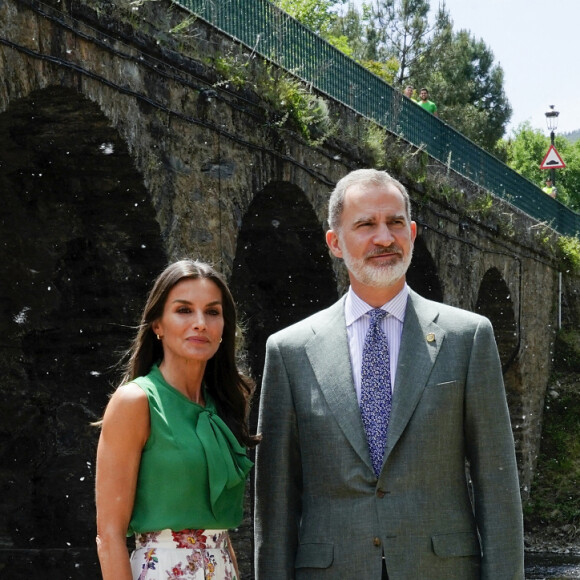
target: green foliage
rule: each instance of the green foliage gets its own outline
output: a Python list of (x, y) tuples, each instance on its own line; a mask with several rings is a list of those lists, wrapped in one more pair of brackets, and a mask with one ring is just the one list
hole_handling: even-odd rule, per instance
[(346, 55), (352, 58), (353, 56), (353, 50), (349, 44), (349, 40), (346, 36), (342, 35), (338, 36), (331, 35), (326, 38), (329, 43)]
[(401, 88), (408, 83), (416, 87), (426, 86), (438, 107), (440, 117), (477, 144), (494, 154), (497, 142), (503, 135), (512, 111), (503, 88), (504, 80), (502, 68), (494, 62), (493, 53), (481, 39), (477, 40), (469, 31), (454, 32), (452, 20), (443, 3), (439, 5), (434, 17), (430, 17), (430, 0), (379, 0), (363, 7), (360, 13), (350, 4), (346, 13), (335, 18), (330, 30), (334, 35), (348, 38), (348, 54), (389, 83)]
[(333, 10), (337, 4), (342, 3), (335, 0), (272, 0), (273, 3), (300, 22), (315, 32), (323, 36), (327, 35), (338, 15)]
[(555, 347), (555, 358), (554, 363), (557, 368), (569, 371), (578, 371), (580, 368), (580, 331), (568, 329), (563, 329), (558, 332)]
[[(502, 157), (510, 167), (531, 181), (542, 187), (546, 178), (550, 174), (545, 170), (541, 170), (540, 165), (550, 145), (550, 139), (539, 130), (532, 128), (529, 122), (525, 122), (516, 128), (509, 140), (502, 140), (498, 147)], [(556, 170), (557, 199), (575, 211), (580, 211), (580, 141), (571, 144), (565, 137), (557, 135), (555, 141), (555, 146), (566, 164), (566, 169)]]
[(263, 73), (264, 73), (257, 84), (257, 89), (260, 94), (273, 108), (276, 113), (273, 121), (276, 126), (287, 127), (297, 130), (309, 143), (315, 145), (322, 142), (334, 132), (335, 128), (331, 121), (327, 104), (325, 100), (312, 91), (311, 87), (292, 75), (274, 67), (269, 64), (264, 66)]
[(248, 77), (248, 70), (249, 64), (247, 58), (240, 53), (236, 55), (229, 53), (222, 56), (220, 55), (215, 58), (214, 65), (216, 71), (223, 79), (217, 83), (218, 85), (229, 84), (238, 89), (242, 87), (246, 84)]
[(377, 35), (370, 18), (370, 10), (363, 5), (362, 12), (359, 12), (354, 5), (349, 3), (346, 12), (333, 19), (332, 25), (329, 30), (329, 35), (332, 37), (345, 38), (348, 45), (348, 52), (344, 51), (352, 58), (360, 62), (367, 61), (377, 61), (381, 60), (377, 54), (377, 43), (376, 39)]
[(191, 15), (183, 20), (178, 24), (169, 30), (170, 34), (172, 34), (178, 37), (183, 38), (192, 36), (188, 33), (191, 27), (197, 19), (196, 15)]
[(363, 122), (363, 128), (362, 145), (364, 152), (370, 159), (370, 165), (376, 168), (383, 169), (386, 167), (387, 155), (385, 142), (386, 134), (385, 130), (380, 126), (372, 121), (365, 119)]
[[(359, 13), (353, 5), (349, 4), (345, 15), (340, 15), (335, 11), (338, 6), (344, 3), (330, 0), (275, 0), (275, 4), (296, 19), (316, 32), (336, 48), (387, 82), (392, 84), (399, 67), (398, 59), (388, 57), (378, 60), (375, 48), (371, 48), (376, 37), (376, 33), (370, 22), (368, 9), (363, 9), (363, 14)], [(367, 38), (371, 38), (371, 42), (367, 42)]]
[(503, 85), (504, 81), (502, 68), (494, 62), (493, 53), (483, 40), (478, 40), (468, 31), (453, 32), (448, 28), (442, 28), (423, 56), (411, 69), (412, 76), (418, 84), (429, 88), (430, 94), (437, 104), (440, 117), (477, 144), (493, 153), (497, 142), (503, 135), (512, 110), (504, 91)]
[[(335, 128), (331, 122), (327, 103), (324, 99), (313, 92), (312, 87), (291, 74), (279, 69), (267, 62), (262, 61), (255, 64), (258, 78), (255, 84), (251, 87), (272, 106), (273, 114), (270, 119), (277, 127), (287, 127), (297, 130), (310, 144), (315, 145), (322, 142), (333, 133)], [(248, 85), (250, 61), (241, 51), (237, 54), (231, 53), (216, 57), (213, 63), (216, 71), (221, 78), (214, 86), (227, 84), (239, 89)]]
[(493, 206), (494, 198), (491, 193), (486, 192), (486, 193), (476, 196), (469, 204), (467, 208), (469, 214), (475, 214), (480, 216), (485, 215), (489, 213)]
[(438, 183), (435, 192), (435, 196), (446, 201), (446, 202), (450, 204), (457, 205), (458, 201), (461, 197), (460, 192), (455, 188), (444, 183)]
[(556, 142), (555, 146), (566, 164), (566, 168), (560, 170), (556, 170), (556, 183), (558, 191), (558, 199), (576, 212), (580, 212), (580, 141), (576, 141), (572, 143), (562, 136), (556, 136)]
[(580, 272), (580, 240), (578, 237), (564, 236), (558, 237), (558, 246), (561, 258), (565, 269), (569, 269), (573, 272)]
[[(568, 374), (558, 373), (553, 376), (550, 383), (544, 411), (541, 451), (538, 461), (537, 472), (531, 492), (531, 497), (525, 509), (527, 523), (544, 526), (548, 525), (561, 526), (566, 524), (576, 525), (580, 524), (580, 495), (577, 490), (580, 482), (580, 394), (577, 388), (577, 369), (576, 373)], [(577, 331), (574, 331), (576, 345), (580, 339)], [(570, 336), (563, 338), (560, 332), (559, 340), (570, 341)]]
[(505, 143), (506, 156), (507, 164), (513, 169), (531, 181), (540, 186), (545, 178), (545, 172), (540, 169), (541, 162), (550, 144), (549, 138), (541, 133), (539, 130), (533, 129), (530, 123), (527, 121), (517, 127), (509, 141)]
[(430, 0), (380, 0), (373, 4), (372, 12), (374, 20), (374, 27), (378, 31), (377, 38), (378, 47), (377, 52), (382, 51), (383, 55), (392, 58), (396, 58), (399, 63), (399, 68), (395, 82), (400, 86), (404, 84), (411, 74), (411, 70), (417, 61), (422, 58), (428, 48), (430, 38), (439, 25), (440, 21), (436, 19), (435, 24), (431, 25), (429, 21)]
[(554, 232), (551, 228), (547, 222), (537, 224), (531, 228), (534, 232), (534, 237), (537, 243), (542, 245), (547, 249), (553, 249), (554, 245), (554, 240), (555, 236)]
[(400, 64), (396, 59), (392, 58), (385, 62), (381, 62), (372, 60), (363, 60), (358, 62), (372, 73), (383, 79), (386, 83), (392, 84)]

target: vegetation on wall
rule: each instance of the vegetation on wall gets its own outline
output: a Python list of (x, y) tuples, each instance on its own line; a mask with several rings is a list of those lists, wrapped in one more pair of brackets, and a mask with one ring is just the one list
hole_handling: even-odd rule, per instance
[(580, 483), (580, 393), (578, 386), (580, 379), (580, 334), (578, 330), (567, 329), (559, 332), (556, 340), (554, 366), (557, 371), (553, 373), (548, 386), (543, 418), (542, 441), (540, 455), (538, 459), (537, 470), (529, 500), (525, 506), (526, 528), (532, 531), (541, 531), (547, 528), (558, 529), (563, 539), (571, 540), (580, 535), (580, 495), (577, 488)]
[(289, 74), (268, 65), (267, 69), (266, 82), (261, 82), (260, 86), (263, 96), (275, 110), (284, 112), (282, 117), (275, 119), (275, 124), (281, 127), (288, 126), (297, 130), (310, 144), (315, 145), (323, 142), (333, 133), (334, 128), (330, 118), (328, 106), (325, 99), (315, 93), (310, 86)]
[[(310, 85), (302, 81), (297, 77), (261, 59), (251, 59), (240, 50), (237, 54), (233, 53), (217, 56), (212, 63), (220, 79), (214, 86), (231, 86), (237, 89), (249, 88), (258, 94), (270, 107), (268, 121), (274, 126), (296, 130), (310, 145), (321, 144), (334, 132), (335, 128), (330, 118), (329, 110), (326, 100), (316, 93)], [(252, 65), (252, 78), (250, 78), (249, 69)]]
[(381, 0), (363, 3), (360, 9), (344, 0), (273, 0), (277, 5), (316, 32), (340, 50), (401, 91), (408, 83), (414, 86), (416, 99), (419, 87), (426, 86), (438, 108), (438, 115), (477, 144), (491, 152), (495, 152), (497, 142), (503, 135), (512, 111), (504, 90), (503, 69), (495, 61), (493, 53), (482, 39), (477, 39), (467, 30), (454, 30), (451, 15), (442, 3), (433, 12), (430, 0)]
[(558, 247), (560, 254), (561, 263), (562, 263), (561, 269), (565, 271), (570, 271), (573, 273), (580, 273), (580, 240), (578, 237), (564, 236), (558, 237)]

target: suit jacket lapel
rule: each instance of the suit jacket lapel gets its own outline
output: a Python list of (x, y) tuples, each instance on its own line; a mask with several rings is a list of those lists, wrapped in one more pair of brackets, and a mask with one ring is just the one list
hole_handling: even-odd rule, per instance
[(306, 352), (321, 390), (331, 411), (347, 439), (366, 464), (372, 469), (365, 432), (363, 427), (353, 379), (344, 312), (344, 297), (326, 311), (327, 316), (318, 318), (313, 325), (314, 336), (305, 346)]
[(410, 289), (406, 310), (394, 390), (392, 408), (385, 453), (385, 459), (396, 444), (408, 423), (425, 388), (431, 371), (439, 352), (446, 333), (434, 321), (439, 313), (435, 304), (424, 299)]

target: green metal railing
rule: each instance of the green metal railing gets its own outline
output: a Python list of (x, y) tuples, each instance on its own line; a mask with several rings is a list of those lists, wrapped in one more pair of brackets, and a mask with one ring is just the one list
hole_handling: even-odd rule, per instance
[(312, 85), (318, 90), (376, 122), (388, 130), (416, 146), (422, 146), (433, 157), (497, 196), (507, 201), (539, 221), (546, 222), (560, 234), (574, 236), (580, 233), (580, 215), (543, 193), (539, 188), (449, 126), (404, 97), (385, 82), (351, 59), (267, 0), (174, 0), (228, 35)]

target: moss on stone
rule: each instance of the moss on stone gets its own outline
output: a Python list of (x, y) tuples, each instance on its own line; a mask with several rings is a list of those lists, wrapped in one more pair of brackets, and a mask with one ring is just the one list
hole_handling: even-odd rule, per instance
[(555, 370), (548, 385), (544, 413), (541, 448), (537, 466), (537, 471), (530, 498), (525, 507), (526, 527), (531, 528), (545, 526), (565, 528), (576, 530), (580, 524), (580, 495), (577, 490), (580, 479), (580, 332), (576, 330), (566, 330), (559, 333), (556, 344)]

